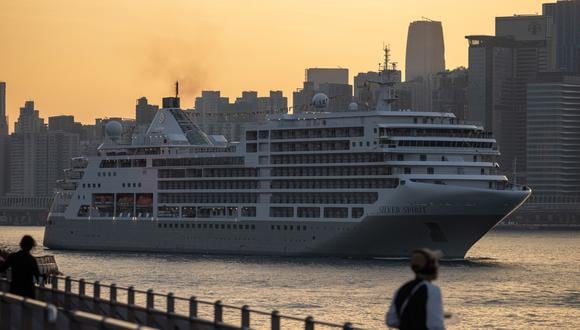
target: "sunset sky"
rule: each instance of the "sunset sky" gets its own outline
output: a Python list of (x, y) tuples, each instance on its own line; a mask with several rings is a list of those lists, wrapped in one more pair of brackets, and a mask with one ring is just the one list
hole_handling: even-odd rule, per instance
[(272, 89), (282, 90), (289, 98), (292, 91), (302, 86), (305, 67), (349, 67), (351, 79), (357, 72), (375, 70), (382, 57), (382, 43), (390, 44), (394, 59), (403, 69), (407, 29), (410, 22), (425, 17), (443, 22), (447, 68), (467, 65), (467, 43), (463, 36), (471, 34), (494, 34), (494, 16), (541, 13), (541, 4), (549, 0), (406, 0), (402, 1), (380, 0), (343, 1), (339, 0), (246, 1), (144, 0), (56, 0), (52, 1), (0, 0), (0, 80), (7, 83), (7, 110), (11, 123), (11, 129), (25, 100), (34, 100), (43, 117), (60, 114), (72, 114), (83, 123), (92, 123), (96, 117), (124, 116), (132, 119), (136, 99), (145, 95), (153, 104), (160, 104), (160, 97), (172, 94), (174, 81), (179, 79), (182, 90), (182, 107), (193, 107), (194, 98), (203, 90), (220, 90), (232, 100), (244, 90), (257, 90), (261, 95)]

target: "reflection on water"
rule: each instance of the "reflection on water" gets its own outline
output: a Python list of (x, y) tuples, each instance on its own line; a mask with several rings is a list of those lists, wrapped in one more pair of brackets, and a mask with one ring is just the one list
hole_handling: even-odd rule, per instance
[[(394, 290), (412, 276), (406, 260), (363, 260), (357, 259), (187, 255), (66, 251), (36, 251), (55, 255), (60, 268), (66, 275), (125, 286), (133, 285), (142, 289), (154, 288), (158, 292), (173, 292), (179, 296), (188, 297), (192, 295), (210, 301), (221, 299), (228, 304), (241, 306), (247, 304), (254, 308), (266, 310), (276, 309), (285, 314), (300, 316), (314, 315), (317, 319), (341, 323), (347, 321), (372, 329), (383, 328), (384, 314)], [(443, 290), (445, 309), (455, 315), (448, 326), (452, 328), (553, 328), (580, 328), (577, 316), (580, 300), (580, 232), (528, 231), (500, 231), (490, 233), (471, 250), (466, 261), (442, 261), (439, 284)], [(0, 227), (0, 245), (16, 245), (23, 233), (30, 233), (41, 242), (44, 229), (36, 227)]]

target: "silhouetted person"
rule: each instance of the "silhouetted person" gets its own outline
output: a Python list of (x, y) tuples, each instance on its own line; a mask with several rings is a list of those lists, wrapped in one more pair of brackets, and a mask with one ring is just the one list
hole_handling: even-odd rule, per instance
[(10, 267), (12, 270), (12, 279), (10, 285), (10, 293), (26, 297), (35, 298), (35, 293), (34, 278), (38, 279), (40, 275), (37, 263), (35, 257), (32, 256), (30, 252), (36, 245), (35, 241), (30, 235), (26, 235), (21, 238), (20, 244), (21, 250), (17, 252), (10, 254), (2, 265), (0, 265), (0, 273), (5, 271)]
[(386, 325), (393, 328), (397, 328), (403, 330), (414, 329), (444, 329), (444, 317), (441, 293), (440, 288), (431, 282), (437, 279), (438, 273), (440, 253), (427, 249), (419, 249), (412, 252), (411, 257), (411, 267), (417, 277), (406, 283), (396, 291), (389, 309), (386, 316)]

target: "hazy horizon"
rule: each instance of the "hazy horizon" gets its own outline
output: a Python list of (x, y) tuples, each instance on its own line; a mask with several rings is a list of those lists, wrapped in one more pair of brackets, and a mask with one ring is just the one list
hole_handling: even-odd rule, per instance
[(381, 60), (383, 42), (390, 45), (394, 60), (403, 71), (408, 24), (425, 16), (443, 23), (447, 69), (467, 65), (467, 42), (463, 36), (471, 34), (494, 34), (495, 17), (517, 14), (541, 14), (541, 3), (556, 1), (538, 0), (504, 2), (497, 0), (482, 2), (409, 0), (405, 2), (367, 1), (354, 3), (345, 1), (283, 1), (271, 2), (249, 1), (192, 2), (175, 0), (160, 3), (136, 0), (87, 2), (64, 0), (49, 3), (28, 1), (0, 3), (0, 39), (4, 41), (0, 51), (0, 81), (7, 82), (7, 113), (12, 131), (19, 109), (26, 100), (33, 100), (42, 117), (71, 113), (78, 122), (91, 123), (98, 117), (134, 117), (135, 100), (144, 95), (154, 104), (159, 104), (162, 96), (173, 95), (174, 80), (180, 80), (182, 107), (193, 107), (194, 99), (203, 90), (219, 90), (231, 100), (246, 90), (254, 90), (263, 96), (270, 90), (282, 90), (291, 102), (291, 92), (303, 85), (304, 69), (310, 67), (348, 67), (350, 79), (359, 72), (374, 71)]

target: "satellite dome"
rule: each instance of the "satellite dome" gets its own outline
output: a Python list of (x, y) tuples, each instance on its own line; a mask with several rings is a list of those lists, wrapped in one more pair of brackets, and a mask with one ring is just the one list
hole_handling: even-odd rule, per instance
[(312, 105), (317, 108), (324, 108), (328, 106), (329, 100), (328, 96), (323, 93), (318, 93), (314, 95), (312, 99)]
[(358, 109), (358, 104), (355, 102), (351, 102), (348, 106), (348, 110), (351, 111), (357, 111)]
[(117, 121), (109, 121), (105, 126), (105, 130), (106, 136), (110, 138), (112, 141), (116, 140), (121, 136), (123, 129), (122, 124)]

